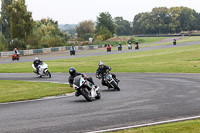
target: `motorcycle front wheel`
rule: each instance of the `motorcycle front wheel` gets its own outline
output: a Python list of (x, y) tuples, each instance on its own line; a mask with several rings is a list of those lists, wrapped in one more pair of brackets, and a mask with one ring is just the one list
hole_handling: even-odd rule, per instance
[(46, 73), (47, 78), (48, 77), (51, 78), (51, 74), (48, 70)]
[(81, 91), (81, 93), (86, 100), (91, 102), (92, 101), (92, 97), (91, 94), (87, 88), (83, 88)]
[(115, 87), (113, 88), (117, 90), (120, 91), (120, 89), (117, 84), (113, 81), (110, 83)]

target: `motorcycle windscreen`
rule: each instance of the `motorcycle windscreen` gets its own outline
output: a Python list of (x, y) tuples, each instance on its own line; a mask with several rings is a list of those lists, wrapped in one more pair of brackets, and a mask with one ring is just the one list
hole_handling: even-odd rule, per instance
[(74, 84), (77, 86), (80, 86), (80, 81), (81, 77), (75, 77), (73, 83)]

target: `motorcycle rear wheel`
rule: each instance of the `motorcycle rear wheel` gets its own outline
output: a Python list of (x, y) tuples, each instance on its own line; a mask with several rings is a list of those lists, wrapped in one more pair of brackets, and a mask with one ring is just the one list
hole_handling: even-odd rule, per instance
[(94, 98), (99, 99), (101, 98), (101, 96), (100, 92), (97, 92), (97, 96)]

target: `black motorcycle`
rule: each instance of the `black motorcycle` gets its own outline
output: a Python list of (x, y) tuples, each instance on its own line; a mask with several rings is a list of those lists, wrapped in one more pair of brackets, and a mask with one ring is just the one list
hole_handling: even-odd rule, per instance
[(100, 73), (100, 75), (96, 75), (96, 77), (100, 79), (103, 78), (103, 79), (108, 87), (110, 90), (110, 88), (114, 88), (114, 90), (120, 91), (120, 89), (118, 85), (118, 83), (113, 77), (111, 73), (108, 72), (106, 73), (102, 76)]

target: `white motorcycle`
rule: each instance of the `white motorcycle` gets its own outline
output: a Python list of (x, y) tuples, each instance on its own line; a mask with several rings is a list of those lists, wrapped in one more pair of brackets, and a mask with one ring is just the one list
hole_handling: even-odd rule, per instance
[[(50, 78), (51, 78), (51, 74), (48, 70), (48, 65), (46, 63), (42, 62), (42, 64), (38, 65), (39, 70), (38, 73), (36, 71), (32, 71), (39, 77), (46, 76)], [(36, 69), (34, 65), (33, 63), (32, 65), (33, 69), (37, 70)]]
[(130, 44), (128, 44), (128, 49), (132, 49), (132, 45)]
[(74, 78), (73, 84), (73, 88), (88, 101), (91, 101), (95, 99), (100, 99), (101, 97), (98, 85), (97, 87), (96, 87), (85, 78), (80, 76), (78, 76)]

